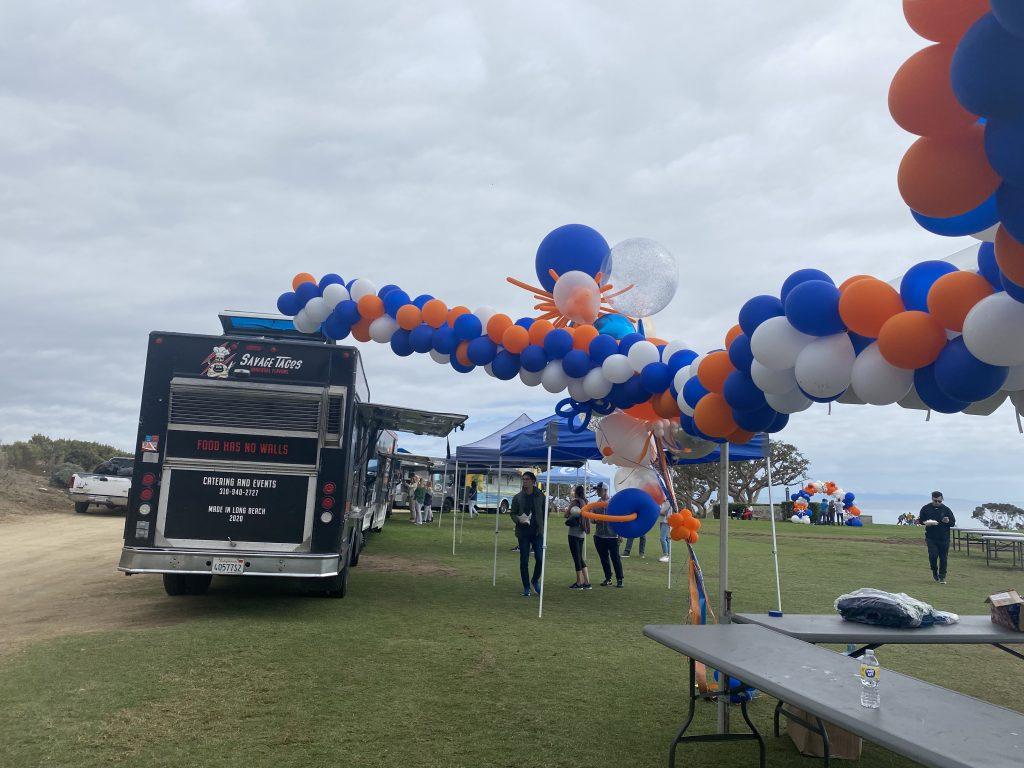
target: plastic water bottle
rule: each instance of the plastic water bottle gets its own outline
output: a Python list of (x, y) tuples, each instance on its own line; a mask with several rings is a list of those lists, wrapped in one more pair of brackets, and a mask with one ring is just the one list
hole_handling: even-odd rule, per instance
[(861, 656), (860, 677), (862, 685), (860, 702), (863, 707), (870, 708), (880, 708), (880, 693), (878, 688), (880, 668), (874, 651), (869, 649)]

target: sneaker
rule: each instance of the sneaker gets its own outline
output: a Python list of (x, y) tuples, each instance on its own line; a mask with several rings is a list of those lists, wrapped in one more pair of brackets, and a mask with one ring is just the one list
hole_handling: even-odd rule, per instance
[(583, 588), (580, 584), (574, 582), (570, 586), (569, 584), (569, 589), (574, 590), (579, 590)]
[(663, 555), (663, 556), (659, 558), (659, 562), (663, 562), (664, 563), (669, 562), (670, 559), (668, 555)]
[(519, 546), (512, 547), (510, 551), (514, 552), (518, 552), (519, 550)]
[(624, 586), (623, 580), (618, 580), (615, 585), (618, 588), (623, 588)]
[(940, 577), (939, 582), (940, 584), (945, 585), (947, 584), (946, 578)]
[(589, 582), (583, 585), (582, 584), (582, 589), (585, 590), (592, 590), (592, 586)]
[(606, 579), (600, 583), (600, 586), (611, 586), (612, 582), (610, 579)]
[(522, 597), (526, 597), (527, 598), (531, 596), (531, 592), (527, 589), (522, 592)]
[(631, 556), (629, 552), (623, 552), (621, 555), (622, 558), (628, 558)]

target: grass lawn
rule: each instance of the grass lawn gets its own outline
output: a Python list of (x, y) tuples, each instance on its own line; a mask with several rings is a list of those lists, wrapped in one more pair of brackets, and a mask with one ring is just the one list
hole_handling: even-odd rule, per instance
[[(413, 527), (399, 513), (365, 552), (345, 600), (330, 600), (230, 581), (215, 582), (210, 595), (197, 598), (213, 609), (193, 621), (166, 628), (64, 637), (0, 660), (0, 766), (303, 766), (567, 766), (663, 766), (668, 744), (685, 712), (685, 660), (640, 635), (643, 624), (682, 622), (687, 607), (680, 550), (672, 589), (668, 591), (656, 541), (649, 542), (647, 559), (626, 559), (626, 588), (570, 592), (571, 565), (561, 521), (554, 521), (544, 619), (536, 619), (536, 598), (521, 598), (517, 559), (507, 527), (500, 538), (498, 585), (491, 587), (492, 517), (466, 521), (459, 554), (451, 556), (451, 528)], [(932, 583), (921, 530), (883, 526), (829, 529), (782, 524), (779, 528), (785, 611), (828, 613), (837, 594), (862, 586), (905, 592), (957, 613), (985, 613), (984, 596), (1024, 582), (1024, 575), (952, 552), (948, 586)], [(1023, 663), (988, 646), (886, 646), (878, 652), (883, 665), (1020, 711)], [(768, 523), (732, 523), (730, 555), (734, 610), (765, 611), (774, 600)], [(755, 765), (755, 744), (683, 746), (681, 754), (686, 766)], [(717, 590), (717, 522), (704, 528), (697, 548), (712, 596)], [(770, 766), (818, 765), (798, 755), (789, 739), (768, 737)], [(866, 743), (861, 766), (908, 766), (912, 763)], [(774, 700), (761, 696), (750, 708), (757, 725), (768, 735)], [(376, 554), (418, 566), (413, 570), (370, 568)], [(714, 704), (699, 707), (696, 727), (714, 728)], [(149, 578), (154, 602), (169, 600), (156, 577)], [(600, 581), (598, 560), (589, 545), (593, 581)], [(112, 574), (109, 589), (118, 590), (122, 578)]]

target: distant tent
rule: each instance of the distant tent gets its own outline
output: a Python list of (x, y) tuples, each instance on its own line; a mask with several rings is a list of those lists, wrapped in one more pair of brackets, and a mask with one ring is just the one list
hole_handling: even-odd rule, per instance
[(517, 431), (533, 423), (532, 419), (524, 413), (508, 424), (495, 432), (473, 443), (457, 447), (455, 459), (461, 467), (466, 467), (470, 469), (491, 467), (499, 465), (499, 453), (501, 448), (503, 435)]

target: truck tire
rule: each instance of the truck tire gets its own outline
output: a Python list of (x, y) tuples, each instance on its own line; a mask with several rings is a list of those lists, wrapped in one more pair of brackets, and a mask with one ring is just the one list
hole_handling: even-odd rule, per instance
[(74, 509), (76, 513), (81, 514), (86, 513), (90, 505), (90, 502), (74, 502)]
[(361, 532), (357, 530), (354, 530), (350, 544), (349, 557), (349, 565), (355, 568), (358, 564), (359, 558), (363, 544), (363, 538)]
[(324, 580), (324, 589), (323, 593), (325, 597), (340, 599), (345, 597), (347, 593), (349, 567), (347, 564), (340, 573)]
[(165, 592), (170, 596), (201, 595), (206, 593), (212, 580), (212, 575), (206, 574), (185, 574), (167, 573), (162, 575)]

